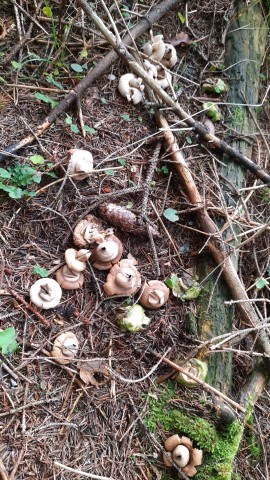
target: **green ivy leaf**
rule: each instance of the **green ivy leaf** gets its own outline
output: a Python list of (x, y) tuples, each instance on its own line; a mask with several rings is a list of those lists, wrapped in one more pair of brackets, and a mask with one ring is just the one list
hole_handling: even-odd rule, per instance
[(10, 327), (0, 332), (0, 348), (3, 355), (6, 355), (11, 354), (17, 350), (18, 346), (18, 345), (15, 339), (16, 335), (15, 329), (12, 327)]
[(82, 66), (76, 63), (72, 63), (70, 66), (72, 69), (73, 70), (77, 73), (82, 73), (83, 71), (83, 70)]
[(188, 135), (186, 138), (186, 142), (190, 145), (192, 144), (192, 140)]
[(175, 222), (179, 220), (179, 215), (178, 217), (177, 212), (176, 210), (172, 208), (168, 208), (163, 212), (163, 216), (168, 220), (172, 222)]
[(130, 115), (128, 114), (124, 114), (120, 116), (122, 117), (121, 118), (126, 121), (130, 121)]
[(36, 274), (43, 278), (49, 277), (48, 276), (49, 272), (44, 268), (39, 266), (40, 265), (37, 265), (32, 268), (32, 274)]
[(161, 167), (161, 169), (164, 174), (168, 174), (169, 171), (167, 166), (165, 165)]
[(114, 174), (114, 170), (108, 169), (109, 170), (105, 170), (105, 174), (108, 175), (113, 176)]
[(58, 102), (55, 101), (48, 96), (43, 94), (39, 92), (36, 92), (35, 94), (35, 98), (42, 101), (46, 103), (49, 103), (53, 109), (57, 104)]
[(42, 8), (42, 11), (46, 17), (51, 18), (53, 17), (53, 14), (51, 8), (48, 6), (46, 6)]
[(70, 127), (71, 131), (74, 133), (79, 133), (79, 129), (78, 128), (75, 124), (71, 124)]
[(34, 155), (30, 157), (30, 161), (35, 165), (44, 165), (45, 161), (44, 157), (40, 155), (36, 154), (38, 155)]
[(3, 179), (7, 179), (11, 178), (11, 176), (10, 172), (9, 172), (5, 169), (4, 168), (0, 168), (0, 177)]
[(125, 159), (121, 158), (118, 158), (117, 160), (120, 165), (123, 166), (124, 166), (126, 162)]
[(95, 129), (90, 127), (86, 125), (85, 124), (84, 129), (87, 133), (94, 134), (96, 133), (96, 130)]
[(262, 277), (257, 279), (255, 285), (258, 290), (262, 289), (263, 288), (267, 285), (269, 285), (269, 282), (264, 278)]
[(68, 114), (65, 119), (65, 123), (69, 125), (73, 124), (72, 123), (72, 119)]
[(17, 62), (15, 61), (11, 61), (11, 64), (15, 70), (18, 70), (22, 68), (22, 63)]

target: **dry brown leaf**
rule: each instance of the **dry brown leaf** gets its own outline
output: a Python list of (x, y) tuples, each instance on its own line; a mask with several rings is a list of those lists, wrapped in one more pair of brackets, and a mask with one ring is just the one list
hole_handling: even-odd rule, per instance
[(97, 387), (99, 386), (99, 384), (96, 379), (95, 380), (94, 374), (98, 373), (103, 375), (108, 376), (108, 372), (107, 367), (104, 361), (102, 360), (96, 359), (98, 360), (89, 360), (82, 362), (79, 363), (79, 373), (80, 377), (85, 384), (89, 384), (93, 385)]
[(192, 44), (192, 41), (187, 33), (183, 32), (179, 32), (181, 33), (175, 35), (170, 41), (170, 42), (174, 47), (179, 46), (188, 46)]

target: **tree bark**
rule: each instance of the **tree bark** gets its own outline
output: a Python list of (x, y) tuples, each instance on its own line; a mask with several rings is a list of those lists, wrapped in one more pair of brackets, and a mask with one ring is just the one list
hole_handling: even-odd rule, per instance
[[(254, 0), (248, 3), (241, 0), (235, 2), (235, 8), (227, 33), (226, 42), (225, 65), (226, 71), (229, 75), (229, 86), (228, 103), (243, 104), (258, 104), (260, 66), (262, 62), (265, 49), (267, 29), (264, 19), (261, 4)], [(204, 294), (200, 297), (198, 327), (200, 339), (204, 341), (212, 337), (231, 331), (233, 326), (234, 308), (226, 306), (224, 302), (230, 300), (230, 293), (223, 279), (218, 271), (214, 271), (215, 266), (210, 255), (204, 255), (199, 263), (198, 272), (201, 281), (210, 274), (204, 285)], [(226, 117), (226, 124), (239, 134), (238, 139), (233, 138), (230, 142), (232, 147), (246, 156), (251, 157), (252, 147), (243, 137), (254, 132), (255, 126), (249, 110), (255, 115), (254, 107), (237, 106), (229, 107)], [(226, 394), (230, 391), (232, 372), (232, 356), (228, 353), (218, 353), (209, 359), (209, 369), (208, 382)], [(245, 169), (225, 154), (219, 173), (237, 188), (242, 188), (245, 183)], [(223, 182), (223, 193), (227, 207), (237, 207), (238, 198), (227, 182)], [(231, 254), (231, 258), (236, 271), (238, 266), (238, 254)], [(233, 233), (228, 226), (222, 236), (225, 241)], [(239, 233), (236, 226), (232, 225), (235, 234)], [(222, 223), (217, 226), (221, 227)]]

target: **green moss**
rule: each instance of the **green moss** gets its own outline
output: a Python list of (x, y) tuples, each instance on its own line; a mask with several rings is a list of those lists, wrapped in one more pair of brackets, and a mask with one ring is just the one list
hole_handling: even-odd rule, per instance
[(245, 119), (245, 115), (244, 111), (242, 107), (234, 107), (231, 109), (232, 115), (232, 116), (230, 120), (230, 123), (233, 128), (237, 127), (241, 127), (244, 123)]
[(157, 428), (161, 428), (166, 431), (172, 434), (177, 433), (186, 435), (194, 441), (194, 445), (203, 450), (203, 464), (199, 467), (196, 476), (196, 480), (231, 480), (233, 460), (238, 450), (239, 444), (242, 437), (243, 429), (242, 425), (237, 421), (233, 422), (224, 432), (218, 432), (213, 424), (200, 417), (188, 415), (182, 411), (168, 408), (168, 402), (173, 396), (173, 388), (170, 384), (169, 388), (163, 388), (158, 395), (158, 398), (155, 396), (149, 398), (149, 408), (148, 415), (145, 421), (147, 426), (153, 431)]
[(248, 451), (249, 459), (250, 463), (256, 463), (260, 460), (261, 454), (261, 449), (260, 442), (257, 438), (254, 432), (254, 422), (252, 414), (250, 414), (247, 420), (247, 425), (251, 426), (251, 429), (246, 429), (245, 434), (245, 438), (246, 444)]

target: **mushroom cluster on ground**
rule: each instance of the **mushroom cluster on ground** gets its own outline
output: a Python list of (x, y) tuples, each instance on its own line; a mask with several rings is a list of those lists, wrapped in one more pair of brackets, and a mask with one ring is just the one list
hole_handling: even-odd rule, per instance
[[(166, 43), (164, 41), (163, 35), (153, 35), (152, 30), (150, 33), (150, 40), (143, 46), (142, 51), (145, 57), (149, 57), (144, 59), (143, 64), (144, 68), (150, 77), (152, 77), (163, 90), (171, 86), (172, 76), (168, 70), (172, 69), (178, 61), (176, 50), (172, 44)], [(121, 76), (119, 80), (118, 87), (120, 94), (135, 105), (143, 101), (143, 95), (144, 87), (142, 79), (132, 73), (128, 73)]]

